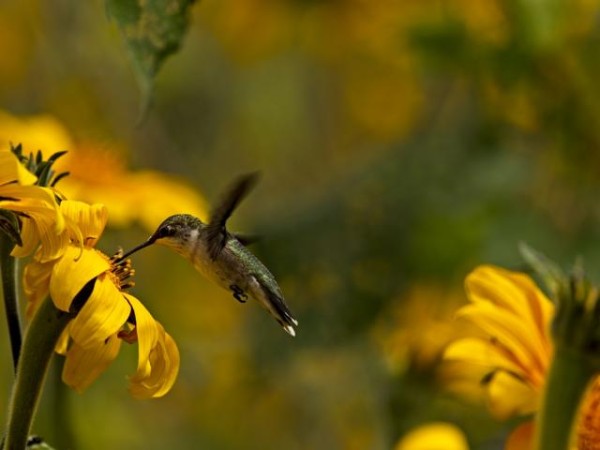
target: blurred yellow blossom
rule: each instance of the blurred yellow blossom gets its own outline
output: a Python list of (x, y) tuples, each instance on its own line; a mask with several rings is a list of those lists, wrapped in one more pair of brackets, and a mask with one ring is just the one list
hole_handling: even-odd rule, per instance
[[(553, 345), (550, 335), (550, 326), (555, 314), (554, 305), (528, 275), (492, 266), (479, 266), (466, 278), (466, 288), (470, 303), (458, 310), (458, 317), (465, 319), (479, 329), (470, 337), (462, 338), (449, 345), (445, 353), (445, 358), (461, 368), (453, 374), (469, 379), (485, 390), (490, 411), (496, 417), (504, 419), (518, 415), (526, 415), (537, 412), (553, 355)], [(594, 449), (600, 439), (600, 380), (596, 378), (585, 397), (580, 412), (574, 449), (583, 450)], [(534, 426), (532, 422), (526, 422), (514, 430), (508, 439), (506, 449), (521, 450), (531, 449), (534, 435)], [(479, 376), (478, 380), (472, 376)]]
[(480, 333), (453, 342), (446, 350), (445, 357), (447, 361), (459, 361), (466, 372), (478, 371), (484, 374), (482, 386), (487, 396), (490, 410), (496, 417), (505, 418), (518, 414), (527, 414), (536, 410), (544, 387), (545, 376), (552, 354), (549, 326), (554, 313), (554, 306), (550, 301), (527, 275), (491, 266), (480, 266), (466, 278), (466, 289), (470, 303), (459, 310), (457, 315), (477, 327)]
[[(402, 371), (408, 366), (412, 367), (418, 370), (425, 370), (434, 367), (440, 360), (446, 346), (464, 332), (464, 327), (459, 327), (457, 323), (450, 320), (455, 309), (464, 302), (462, 294), (436, 284), (420, 282), (414, 285), (400, 298), (393, 302), (391, 308), (385, 311), (382, 317), (373, 329), (373, 335), (376, 341), (383, 351), (387, 365), (393, 372)], [(426, 333), (422, 333), (424, 329), (430, 330)]]
[(169, 215), (185, 212), (204, 218), (208, 215), (205, 199), (193, 188), (182, 180), (157, 171), (149, 170), (132, 171), (128, 169), (124, 157), (112, 149), (102, 149), (95, 145), (79, 145), (73, 141), (64, 125), (51, 116), (45, 115), (25, 117), (19, 117), (0, 111), (0, 146), (4, 144), (8, 148), (10, 143), (23, 145), (24, 153), (35, 152), (39, 149), (52, 152), (65, 150), (69, 152), (56, 163), (56, 170), (69, 172), (69, 176), (61, 180), (59, 190), (65, 197), (93, 203), (103, 203), (111, 212), (111, 226), (123, 227), (137, 221), (150, 230), (154, 230), (159, 222)]
[(341, 100), (352, 130), (357, 124), (362, 131), (381, 139), (390, 139), (407, 135), (419, 117), (422, 103), (422, 90), (417, 81), (416, 62), (408, 50), (409, 30), (413, 17), (426, 17), (430, 9), (421, 7), (415, 2), (349, 0), (340, 2), (314, 2), (302, 3), (291, 0), (253, 0), (249, 2), (231, 0), (223, 2), (209, 2), (198, 12), (202, 23), (210, 28), (233, 58), (243, 63), (271, 57), (295, 44), (307, 54), (317, 58), (340, 77), (340, 91), (337, 97)]
[(111, 259), (94, 248), (104, 229), (107, 219), (107, 209), (101, 204), (89, 205), (81, 202), (65, 200), (60, 205), (61, 211), (67, 221), (75, 222), (81, 231), (80, 237), (71, 236), (71, 241), (60, 258), (45, 263), (36, 258), (24, 268), (24, 290), (29, 300), (28, 315), (32, 314), (39, 302), (49, 294), (58, 310), (76, 312), (76, 316), (69, 324), (56, 350), (67, 356), (62, 376), (65, 383), (80, 392), (87, 388), (107, 367), (117, 356), (122, 340), (130, 343), (138, 342), (138, 360), (137, 371), (130, 379), (130, 391), (135, 398), (160, 397), (169, 391), (177, 376), (179, 365), (179, 354), (174, 341), (136, 298), (124, 291), (133, 284), (129, 279), (134, 273), (129, 260), (120, 261), (116, 258)]
[(470, 450), (467, 441), (463, 433), (456, 427), (450, 424), (441, 423), (432, 423), (418, 427), (412, 430), (399, 441), (394, 448), (394, 450)]
[(129, 171), (123, 158), (115, 152), (82, 146), (64, 156), (64, 164), (58, 166), (61, 170), (69, 172), (69, 176), (62, 180), (60, 188), (68, 197), (88, 202), (99, 202), (105, 204), (111, 212), (111, 225), (121, 227), (138, 221), (149, 230), (153, 231), (164, 218), (174, 214), (185, 212), (203, 218), (207, 218), (207, 206), (203, 198), (198, 192), (178, 178), (152, 170)]

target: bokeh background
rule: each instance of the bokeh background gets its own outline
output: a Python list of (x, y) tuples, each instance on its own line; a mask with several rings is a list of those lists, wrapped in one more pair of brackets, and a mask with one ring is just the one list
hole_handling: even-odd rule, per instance
[[(202, 0), (193, 7), (190, 30), (179, 53), (167, 61), (156, 80), (153, 105), (138, 125), (141, 97), (125, 44), (101, 1), (0, 1), (0, 138), (39, 147), (46, 152), (69, 149), (82, 197), (105, 196), (112, 207), (109, 229), (98, 246), (108, 253), (143, 241), (168, 208), (207, 210), (238, 174), (261, 170), (262, 180), (229, 222), (231, 228), (262, 236), (253, 249), (277, 277), (301, 326), (294, 340), (254, 303), (240, 304), (202, 278), (184, 261), (163, 248), (151, 248), (135, 256), (136, 294), (176, 340), (181, 353), (180, 377), (169, 396), (141, 403), (128, 396), (126, 376), (135, 370), (136, 347), (127, 345), (111, 368), (82, 396), (59, 385), (59, 360), (50, 376), (35, 430), (58, 449), (316, 449), (390, 449), (409, 428), (434, 420), (452, 421), (466, 431), (472, 449), (499, 449), (510, 425), (490, 419), (476, 391), (467, 403), (447, 381), (448, 371), (439, 365), (443, 344), (461, 331), (451, 315), (464, 300), (462, 282), (471, 269), (482, 262), (523, 269), (516, 245), (523, 240), (566, 265), (581, 255), (593, 278), (599, 273), (600, 123), (600, 4), (592, 0), (220, 0)], [(1, 339), (0, 404), (6, 405), (12, 378), (8, 343)], [(170, 178), (141, 181), (147, 171)]]

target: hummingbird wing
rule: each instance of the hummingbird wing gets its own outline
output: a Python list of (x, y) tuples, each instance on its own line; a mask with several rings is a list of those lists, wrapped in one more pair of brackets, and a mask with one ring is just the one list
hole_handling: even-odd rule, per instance
[(247, 246), (253, 244), (259, 241), (260, 237), (258, 235), (246, 234), (240, 234), (236, 233), (233, 235), (242, 245)]
[(238, 205), (249, 192), (258, 179), (258, 173), (255, 172), (241, 177), (234, 183), (221, 202), (213, 211), (209, 222), (206, 229), (206, 235), (208, 247), (208, 252), (211, 259), (215, 260), (227, 243), (228, 235), (226, 228), (226, 222)]

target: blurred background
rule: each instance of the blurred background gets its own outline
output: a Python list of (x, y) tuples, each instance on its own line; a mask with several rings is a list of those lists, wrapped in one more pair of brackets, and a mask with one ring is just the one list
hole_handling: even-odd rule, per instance
[[(51, 152), (67, 149), (74, 198), (107, 203), (110, 209), (109, 228), (97, 247), (108, 253), (140, 243), (169, 211), (205, 213), (238, 174), (259, 170), (262, 180), (232, 218), (230, 228), (263, 237), (252, 249), (276, 276), (300, 324), (296, 339), (289, 338), (256, 303), (241, 304), (197, 274), (183, 259), (163, 248), (150, 248), (133, 257), (137, 273), (134, 293), (177, 341), (181, 354), (181, 370), (173, 390), (161, 400), (137, 401), (128, 396), (126, 376), (135, 372), (136, 346), (125, 346), (116, 362), (82, 395), (66, 389), (51, 374), (35, 430), (58, 449), (330, 449), (390, 449), (409, 428), (437, 419), (456, 423), (466, 432), (472, 449), (500, 449), (511, 424), (494, 422), (474, 392), (471, 404), (453, 394), (439, 365), (443, 345), (461, 332), (452, 319), (454, 309), (465, 301), (462, 285), (465, 275), (479, 263), (492, 263), (519, 270), (518, 241), (524, 241), (566, 265), (580, 254), (593, 278), (599, 274), (600, 162), (600, 3), (592, 0), (421, 0), (202, 0), (193, 6), (190, 29), (179, 53), (167, 61), (156, 80), (153, 104), (142, 124), (136, 124), (142, 100), (124, 42), (101, 1), (2, 0), (0, 8), (0, 141), (24, 142), (27, 150)], [(0, 402), (6, 406), (12, 377), (8, 343), (0, 338), (0, 351), (6, 359), (0, 373)]]

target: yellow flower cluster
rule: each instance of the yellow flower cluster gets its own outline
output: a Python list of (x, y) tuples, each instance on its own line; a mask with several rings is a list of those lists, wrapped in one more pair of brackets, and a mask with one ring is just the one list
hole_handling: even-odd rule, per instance
[(27, 314), (31, 317), (43, 299), (49, 294), (56, 308), (76, 315), (66, 328), (56, 350), (66, 356), (63, 377), (64, 382), (80, 392), (89, 386), (117, 356), (122, 341), (138, 343), (138, 360), (136, 373), (130, 378), (130, 391), (135, 398), (160, 397), (168, 392), (176, 379), (179, 367), (179, 352), (172, 338), (135, 297), (125, 291), (132, 285), (130, 278), (134, 273), (129, 260), (120, 261), (116, 258), (110, 258), (95, 248), (107, 222), (108, 215), (107, 208), (101, 204), (90, 205), (82, 202), (62, 199), (54, 189), (35, 185), (37, 178), (27, 171), (12, 152), (0, 150), (0, 209), (12, 211), (19, 218), (22, 245), (15, 247), (12, 254), (19, 257), (33, 254), (32, 260), (24, 269), (24, 290), (28, 300)]
[[(468, 275), (465, 283), (469, 303), (458, 310), (458, 317), (470, 323), (474, 328), (470, 336), (459, 339), (447, 346), (445, 360), (454, 365), (453, 379), (447, 380), (451, 385), (461, 379), (470, 381), (484, 391), (490, 413), (501, 419), (538, 413), (554, 350), (549, 328), (555, 315), (555, 306), (545, 295), (528, 275), (492, 266), (480, 266)], [(416, 429), (402, 438), (396, 446), (396, 450), (468, 450), (467, 442), (461, 432), (450, 424), (430, 424)], [(600, 382), (596, 378), (583, 400), (572, 449), (577, 450), (595, 449), (600, 441), (599, 411), (600, 397)], [(535, 423), (529, 419), (516, 428), (507, 439), (505, 446), (506, 450), (529, 450), (534, 449)]]

